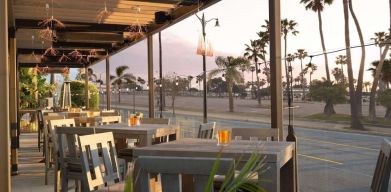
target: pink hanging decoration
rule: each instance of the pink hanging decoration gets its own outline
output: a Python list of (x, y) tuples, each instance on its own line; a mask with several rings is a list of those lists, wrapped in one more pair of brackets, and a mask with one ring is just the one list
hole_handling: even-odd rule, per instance
[(200, 35), (198, 40), (197, 53), (199, 55), (205, 55), (205, 48), (206, 50), (205, 46), (205, 42), (204, 39), (202, 35)]

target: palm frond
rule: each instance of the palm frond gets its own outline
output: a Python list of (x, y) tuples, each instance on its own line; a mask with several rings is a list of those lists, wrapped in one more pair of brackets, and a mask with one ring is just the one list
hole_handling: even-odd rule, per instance
[(125, 70), (129, 69), (129, 67), (125, 65), (123, 65), (116, 68), (116, 76), (119, 77), (123, 75), (124, 71), (127, 71)]

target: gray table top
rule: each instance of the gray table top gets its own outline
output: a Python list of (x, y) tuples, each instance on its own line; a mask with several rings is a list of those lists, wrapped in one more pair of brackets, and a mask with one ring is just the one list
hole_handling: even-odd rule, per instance
[(169, 156), (192, 157), (215, 157), (220, 150), (222, 150), (222, 157), (232, 157), (238, 159), (241, 157), (249, 157), (253, 153), (259, 153), (266, 158), (266, 162), (275, 163), (279, 163), (281, 167), (289, 160), (292, 158), (295, 147), (294, 143), (290, 142), (262, 141), (233, 141), (227, 146), (222, 147), (217, 145), (217, 140), (203, 139), (181, 139), (176, 141), (149, 146), (138, 148), (134, 150), (134, 156)]

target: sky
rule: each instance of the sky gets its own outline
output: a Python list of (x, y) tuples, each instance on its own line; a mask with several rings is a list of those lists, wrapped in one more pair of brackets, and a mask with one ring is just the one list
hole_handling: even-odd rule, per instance
[[(256, 33), (261, 30), (261, 26), (268, 17), (268, 0), (222, 0), (197, 14), (205, 14), (206, 19), (218, 18), (220, 22), (220, 27), (214, 27), (214, 22), (208, 23), (206, 27), (207, 36), (212, 43), (214, 51), (214, 57), (207, 57), (207, 71), (217, 67), (214, 61), (216, 56), (243, 56), (245, 45), (257, 37)], [(201, 25), (197, 17), (192, 16), (162, 31), (163, 67), (163, 74), (176, 74), (184, 77), (190, 75), (196, 76), (202, 72), (202, 56), (196, 54), (197, 43), (201, 33)], [(300, 33), (296, 36), (288, 35), (288, 53), (293, 53), (300, 49), (304, 49), (310, 54), (322, 53), (318, 24), (318, 18), (316, 13), (312, 11), (306, 11), (303, 4), (299, 4), (300, 0), (281, 0), (281, 19), (287, 18), (298, 23), (297, 29)], [(371, 39), (375, 32), (386, 31), (389, 25), (389, 6), (387, 0), (354, 0), (353, 6), (360, 23), (365, 43), (372, 43)], [(345, 47), (344, 36), (344, 26), (342, 0), (335, 0), (331, 6), (327, 6), (322, 14), (323, 20), (323, 29), (327, 51), (337, 50)], [(111, 73), (114, 74), (115, 67), (122, 65), (128, 65), (132, 74), (147, 79), (147, 51), (146, 40), (145, 40), (113, 56), (110, 61)], [(379, 59), (379, 47), (369, 46), (366, 50), (365, 70), (369, 68), (372, 61)], [(326, 76), (323, 56), (313, 57), (312, 63), (318, 64), (318, 70), (313, 74), (313, 79), (318, 79)], [(361, 54), (360, 49), (352, 49), (352, 60), (355, 79), (357, 77)], [(158, 78), (158, 36), (154, 34), (154, 76)], [(353, 21), (350, 16), (350, 37), (352, 46), (359, 45), (358, 35)], [(105, 62), (103, 61), (93, 66), (94, 72), (104, 80)], [(328, 55), (330, 72), (335, 66), (335, 56), (347, 53), (344, 51)], [(297, 59), (292, 65), (294, 69), (294, 77), (300, 73), (300, 65)], [(364, 72), (364, 81), (372, 81), (371, 72)], [(246, 81), (251, 81), (251, 72), (245, 74)], [(304, 64), (309, 63), (309, 58), (305, 58)], [(195, 79), (191, 84), (195, 86)], [(285, 43), (282, 39), (282, 48)], [(281, 54), (285, 55), (283, 49)], [(260, 78), (265, 78), (262, 74)]]

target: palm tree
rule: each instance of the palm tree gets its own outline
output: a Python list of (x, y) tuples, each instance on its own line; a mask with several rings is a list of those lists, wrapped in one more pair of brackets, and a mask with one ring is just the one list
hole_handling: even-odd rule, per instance
[(295, 52), (295, 57), (299, 59), (300, 60), (301, 68), (300, 77), (301, 75), (301, 82), (303, 96), (302, 94), (302, 100), (305, 100), (305, 93), (304, 76), (303, 59), (308, 56), (308, 53), (303, 49), (298, 49), (296, 53)]
[[(343, 65), (346, 65), (347, 63), (347, 59), (346, 55), (338, 55), (336, 58), (335, 64), (336, 62), (336, 64), (341, 66), (341, 70), (343, 75), (344, 75)], [(344, 85), (345, 78), (343, 78), (343, 83)]]
[(367, 92), (369, 91), (368, 87), (371, 86), (371, 82), (370, 81), (366, 81), (365, 80), (364, 85), (366, 89), (366, 93)]
[(305, 70), (304, 68), (305, 73), (308, 73), (309, 70), (309, 75), (310, 83), (309, 82), (310, 86), (312, 82), (312, 77), (313, 73), (317, 70), (317, 65), (313, 63), (309, 62), (311, 63), (307, 64)]
[[(370, 96), (369, 109), (369, 115), (368, 119), (372, 121), (375, 121), (376, 117), (375, 100), (377, 88), (379, 83), (379, 79), (381, 78), (381, 72), (383, 67), (384, 61), (387, 55), (390, 45), (389, 43), (386, 43), (382, 52), (380, 56), (380, 60), (378, 65), (376, 68), (374, 78), (372, 84)], [(387, 35), (384, 42), (386, 42), (390, 40), (390, 36), (388, 35)], [(380, 49), (381, 51), (381, 46), (384, 44), (380, 41), (378, 41)], [(390, 1), (390, 19), (391, 17), (391, 0)], [(391, 26), (391, 20), (390, 22), (390, 28)]]
[(224, 73), (227, 83), (227, 87), (229, 98), (229, 111), (232, 112), (234, 111), (233, 98), (233, 94), (232, 90), (234, 83), (241, 83), (245, 80), (244, 79), (242, 75), (238, 69), (240, 65), (245, 65), (249, 66), (250, 64), (248, 60), (242, 57), (236, 57), (227, 56), (229, 57), (224, 57), (218, 56), (215, 61), (218, 68), (214, 69), (209, 72), (208, 79), (210, 80), (215, 76), (221, 73)]
[(330, 6), (333, 2), (333, 0), (302, 0), (299, 2), (305, 4), (305, 9), (308, 10), (310, 9), (311, 10), (318, 13), (318, 21), (320, 37), (321, 39), (322, 49), (324, 53), (325, 64), (326, 72), (326, 76), (328, 81), (331, 81), (330, 77), (330, 73), (328, 63), (328, 58), (326, 52), (326, 48), (324, 39), (322, 21), (322, 17), (321, 13), (324, 9), (326, 4)]
[[(391, 60), (389, 59), (385, 59), (383, 65), (380, 77), (380, 79), (385, 85), (385, 89), (389, 89), (389, 85), (391, 82)], [(375, 61), (371, 63), (373, 67), (368, 69), (368, 71), (372, 71), (372, 74), (374, 77), (376, 69), (379, 64), (379, 61)], [(379, 91), (385, 91), (380, 89), (379, 89)]]
[(379, 57), (381, 57), (382, 53), (382, 49), (385, 45), (386, 40), (388, 35), (386, 32), (378, 32), (374, 33), (375, 35), (376, 36), (370, 39), (373, 40), (375, 44), (375, 45), (379, 47)]
[[(349, 84), (349, 89), (351, 116), (351, 128), (358, 129), (363, 129), (363, 126), (359, 117), (359, 110), (357, 104), (357, 98), (355, 93), (355, 89), (353, 79), (354, 81), (352, 66), (351, 53), (350, 49), (346, 49), (347, 63), (348, 74)], [(349, 48), (350, 46), (350, 42), (349, 21), (348, 0), (343, 0), (344, 21), (345, 27), (345, 46)]]
[(263, 57), (265, 55), (262, 55), (257, 42), (258, 41), (250, 40), (250, 45), (245, 44), (246, 48), (245, 49), (244, 57), (248, 59), (249, 60), (253, 60), (254, 62), (256, 74), (256, 79), (257, 91), (256, 95), (258, 102), (258, 104), (261, 104), (260, 90), (259, 83), (259, 78), (258, 73), (260, 72), (258, 66), (258, 59)]
[(287, 37), (289, 33), (293, 33), (291, 34), (296, 35), (299, 33), (295, 28), (297, 26), (297, 22), (296, 22), (293, 20), (292, 20), (285, 19), (281, 20), (281, 30), (284, 40), (284, 48), (285, 60), (284, 58), (285, 64), (285, 69), (287, 77), (288, 77), (288, 73), (287, 58), (288, 60), (287, 51)]
[(365, 62), (365, 57), (366, 53), (364, 43), (364, 41), (360, 25), (356, 15), (353, 9), (353, 3), (352, 5), (353, 0), (350, 0), (348, 1), (349, 5), (349, 10), (354, 21), (359, 38), (361, 47), (361, 56), (359, 72), (356, 87), (355, 96), (357, 97), (356, 102), (357, 100), (358, 115), (361, 116), (362, 116), (362, 99), (363, 79)]
[(121, 92), (121, 87), (124, 83), (129, 84), (129, 83), (133, 83), (136, 81), (136, 77), (132, 74), (130, 73), (126, 73), (126, 70), (130, 69), (128, 68), (130, 67), (124, 65), (116, 68), (116, 76), (110, 75), (111, 84), (116, 86), (118, 90), (118, 101), (120, 104), (121, 100), (121, 96), (120, 98)]

